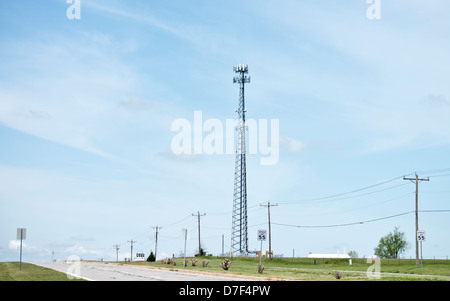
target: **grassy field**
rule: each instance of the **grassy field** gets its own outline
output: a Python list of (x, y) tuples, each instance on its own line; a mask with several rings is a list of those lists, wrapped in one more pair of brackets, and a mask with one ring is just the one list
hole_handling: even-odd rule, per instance
[[(450, 281), (450, 264), (445, 260), (424, 260), (423, 267), (423, 275), (421, 275), (421, 270), (420, 265), (416, 267), (414, 259), (411, 263), (410, 259), (392, 260), (382, 259), (379, 266), (379, 270), (374, 270), (380, 273), (380, 279), (368, 277), (367, 271), (371, 267), (376, 267), (364, 259), (352, 259), (352, 265), (349, 265), (349, 261), (344, 259), (330, 259), (288, 258), (275, 258), (270, 261), (263, 257), (262, 264), (265, 268), (262, 274), (259, 274), (257, 270), (257, 264), (259, 264), (259, 258), (231, 258), (232, 263), (228, 271), (223, 270), (220, 265), (224, 258), (208, 257), (200, 257), (195, 267), (191, 265), (191, 258), (187, 258), (187, 267), (183, 267), (183, 258), (179, 258), (175, 259), (176, 265), (169, 265), (158, 262), (151, 263), (147, 262), (134, 262), (133, 265), (140, 265), (167, 268), (174, 270), (187, 271), (199, 271), (222, 274), (233, 274), (259, 277), (265, 279), (278, 280), (337, 281), (336, 274), (341, 274), (339, 281), (358, 280), (396, 281), (401, 280), (411, 281), (416, 280), (425, 281)], [(209, 264), (206, 267), (202, 267), (202, 260), (208, 260)]]
[[(450, 264), (445, 260), (424, 260), (422, 276), (420, 265), (416, 266), (413, 259), (412, 263), (409, 259), (393, 260), (382, 259), (379, 266), (380, 278), (370, 278), (367, 274), (368, 269), (375, 266), (363, 259), (353, 259), (350, 266), (348, 260), (329, 259), (287, 258), (275, 258), (270, 261), (263, 257), (262, 264), (265, 268), (262, 274), (257, 273), (257, 264), (259, 264), (259, 258), (232, 258), (230, 267), (228, 271), (223, 270), (220, 265), (224, 258), (210, 257), (199, 257), (196, 266), (191, 265), (191, 258), (187, 258), (187, 267), (183, 267), (183, 258), (175, 258), (176, 265), (169, 265), (158, 262), (138, 262), (128, 263), (120, 262), (118, 263), (169, 269), (175, 271), (209, 272), (207, 273), (250, 276), (254, 279), (269, 280), (295, 280), (318, 281), (350, 281), (354, 280), (361, 281), (367, 280), (382, 281), (450, 281)], [(49, 269), (26, 263), (22, 263), (22, 270), (19, 270), (19, 262), (0, 262), (0, 281), (69, 281), (66, 274)], [(204, 259), (210, 261), (206, 267), (201, 266)], [(115, 262), (106, 262), (103, 264), (118, 264)], [(336, 280), (336, 274), (340, 274), (341, 278)], [(76, 279), (70, 281), (80, 281)]]
[(19, 269), (19, 262), (0, 262), (0, 281), (80, 281), (80, 279), (69, 280), (66, 274), (42, 267), (27, 263), (22, 263), (22, 270)]

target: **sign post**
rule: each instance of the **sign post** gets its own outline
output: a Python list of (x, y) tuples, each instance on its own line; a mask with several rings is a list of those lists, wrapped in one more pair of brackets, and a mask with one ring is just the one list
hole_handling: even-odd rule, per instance
[(420, 242), (420, 246), (421, 260), (421, 274), (423, 274), (423, 264), (422, 247), (422, 242), (425, 241), (426, 237), (425, 232), (426, 231), (420, 230), (418, 231), (417, 232), (417, 241)]
[(184, 257), (183, 268), (186, 267), (186, 242), (188, 238), (188, 229), (184, 228), (182, 230), (182, 236), (184, 240)]
[(26, 228), (17, 228), (17, 237), (18, 241), (20, 238), (20, 269), (21, 271), (22, 261), (22, 241), (26, 239)]
[(265, 230), (259, 229), (258, 231), (257, 240), (261, 241), (261, 245), (260, 258), (260, 264), (261, 266), (262, 250), (262, 242), (266, 240), (266, 235), (267, 231)]

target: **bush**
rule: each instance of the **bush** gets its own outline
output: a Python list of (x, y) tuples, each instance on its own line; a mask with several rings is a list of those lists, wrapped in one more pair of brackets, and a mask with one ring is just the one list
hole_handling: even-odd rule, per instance
[(206, 254), (206, 250), (205, 250), (201, 247), (198, 253), (194, 255), (195, 257), (200, 256), (205, 256)]
[(221, 265), (223, 269), (224, 270), (228, 270), (231, 264), (231, 261), (229, 259), (225, 258), (223, 262), (222, 261)]
[(337, 279), (341, 279), (343, 276), (342, 272), (338, 271), (334, 271), (335, 278)]
[(153, 253), (154, 252), (151, 252), (147, 259), (148, 262), (155, 262), (156, 259)]

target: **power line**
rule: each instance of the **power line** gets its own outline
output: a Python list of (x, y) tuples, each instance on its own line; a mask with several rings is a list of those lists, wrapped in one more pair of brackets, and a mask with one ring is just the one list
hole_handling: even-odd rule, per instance
[[(321, 203), (331, 202), (348, 199), (355, 198), (372, 194), (383, 191), (407, 185), (409, 183), (403, 183), (401, 184), (381, 189), (374, 191), (356, 195), (347, 197), (335, 198), (331, 196), (330, 197), (326, 197), (311, 199), (295, 201), (285, 202), (279, 202), (279, 204), (291, 205), (295, 204), (299, 202), (310, 202), (307, 204), (312, 204), (312, 203), (316, 204)], [(351, 194), (349, 193), (344, 193), (347, 194)]]
[[(413, 213), (416, 211), (407, 211), (409, 212), (405, 212), (398, 214), (367, 220), (349, 223), (336, 224), (328, 225), (295, 225), (291, 224), (277, 223), (273, 222), (272, 224), (282, 226), (301, 228), (329, 228), (359, 225), (383, 220), (397, 217)], [(421, 210), (420, 212), (432, 213), (433, 212), (450, 212), (450, 210), (445, 209), (443, 210)]]
[[(372, 194), (383, 191), (407, 185), (407, 183), (385, 188), (370, 192), (358, 195), (335, 199), (339, 197), (352, 194), (356, 192), (363, 191), (369, 189), (398, 180), (405, 178), (407, 176), (415, 174), (416, 173), (410, 173), (405, 175), (397, 177), (387, 180), (371, 185), (356, 189), (346, 192), (320, 197), (305, 199), (289, 201), (281, 202), (277, 202), (280, 204), (293, 204), (305, 202), (314, 203), (323, 203), (321, 202), (315, 202), (318, 201), (329, 202), (362, 196)], [(421, 173), (430, 174), (449, 172), (450, 168), (444, 168), (440, 169), (421, 171)], [(450, 174), (445, 174), (443, 175), (435, 175), (431, 177), (439, 177), (450, 176)]]
[(167, 225), (164, 225), (164, 226), (166, 229), (176, 224), (178, 224), (190, 218), (190, 216), (188, 216), (184, 217), (184, 218), (180, 220)]
[[(410, 192), (406, 194), (405, 194), (392, 198), (378, 202), (370, 204), (364, 205), (366, 206), (361, 206), (349, 209), (347, 209), (336, 211), (326, 213), (312, 214), (305, 214), (300, 216), (309, 216), (307, 217), (317, 216), (321, 216), (338, 214), (346, 212), (364, 209), (370, 207), (376, 206), (381, 204), (394, 201), (400, 199), (402, 199), (414, 193), (415, 192)], [(288, 215), (289, 216), (293, 217), (291, 216), (293, 215)], [(299, 216), (298, 214), (297, 217), (299, 217)], [(288, 216), (287, 215), (283, 215), (286, 216)]]
[(273, 224), (283, 226), (295, 227), (300, 228), (327, 228), (342, 227), (347, 226), (358, 225), (386, 219), (392, 218), (404, 215), (413, 213), (415, 211), (408, 211), (410, 212), (406, 212), (394, 215), (384, 217), (380, 218), (362, 221), (356, 222), (339, 224), (325, 225), (294, 225), (277, 223), (273, 223)]
[[(279, 204), (290, 204), (298, 202), (312, 202), (333, 199), (337, 197), (348, 195), (357, 192), (365, 190), (386, 184), (403, 178), (405, 176), (401, 176), (375, 184), (367, 186), (361, 188), (346, 192), (327, 196), (300, 200), (296, 200), (288, 202), (279, 202)], [(401, 184), (396, 186), (395, 186), (378, 190), (377, 191), (366, 193), (369, 194), (374, 193), (385, 190), (394, 188), (405, 185), (406, 184)], [(351, 196), (350, 198), (357, 197), (355, 196)], [(341, 198), (344, 199), (346, 198)]]
[(444, 168), (440, 169), (430, 170), (419, 171), (416, 173), (420, 173), (424, 174), (422, 173), (429, 174), (436, 173), (449, 172), (450, 170), (450, 168)]
[[(388, 187), (362, 193), (355, 195), (352, 194), (387, 184), (406, 177), (415, 174), (411, 173), (405, 176), (397, 177), (371, 185), (345, 192), (321, 197), (283, 202), (278, 202), (278, 204), (287, 204), (294, 205), (303, 202), (319, 203), (332, 202), (346, 199), (355, 198), (388, 190), (407, 185), (409, 183), (404, 183)], [(410, 212), (405, 212), (398, 215), (389, 216), (378, 219), (368, 220), (359, 222), (333, 225), (305, 226), (290, 225), (277, 223), (271, 223), (277, 225), (295, 227), (313, 228), (336, 227), (355, 225), (377, 221), (412, 213)], [(450, 176), (449, 172), (450, 168), (440, 168), (442, 169), (424, 170), (419, 172), (430, 176), (430, 178), (443, 177)], [(171, 227), (179, 224), (183, 224), (189, 217), (185, 217), (170, 224), (164, 227)], [(247, 211), (256, 210), (260, 207), (260, 203), (248, 206)], [(207, 213), (213, 215), (228, 215), (234, 212), (226, 212)], [(422, 210), (418, 212), (448, 212), (448, 210)], [(217, 228), (213, 226), (204, 228), (219, 230), (223, 230), (225, 228)], [(247, 227), (254, 227), (264, 224), (254, 224)], [(149, 232), (147, 231), (134, 238), (138, 238)], [(177, 238), (168, 238), (170, 240)], [(132, 240), (131, 242), (137, 243)]]

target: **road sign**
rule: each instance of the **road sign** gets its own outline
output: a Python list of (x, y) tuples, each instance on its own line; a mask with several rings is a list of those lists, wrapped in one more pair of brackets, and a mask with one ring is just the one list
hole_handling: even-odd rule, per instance
[(417, 241), (425, 241), (426, 237), (425, 232), (426, 231), (420, 230), (418, 231), (417, 232)]
[(182, 231), (182, 239), (185, 240), (190, 240), (190, 233), (189, 229), (187, 229), (183, 228)]
[(26, 238), (26, 228), (17, 228), (17, 240), (25, 240)]
[(17, 239), (20, 240), (20, 269), (21, 271), (22, 263), (22, 241), (26, 239), (26, 228), (17, 228)]
[(425, 231), (422, 230), (418, 230), (417, 233), (417, 241), (420, 242), (420, 246), (421, 260), (421, 274), (423, 274), (423, 266), (422, 249), (422, 242), (425, 241), (426, 238)]
[(257, 240), (260, 241), (264, 241), (266, 240), (266, 236), (267, 232), (266, 230), (259, 229), (258, 231)]

